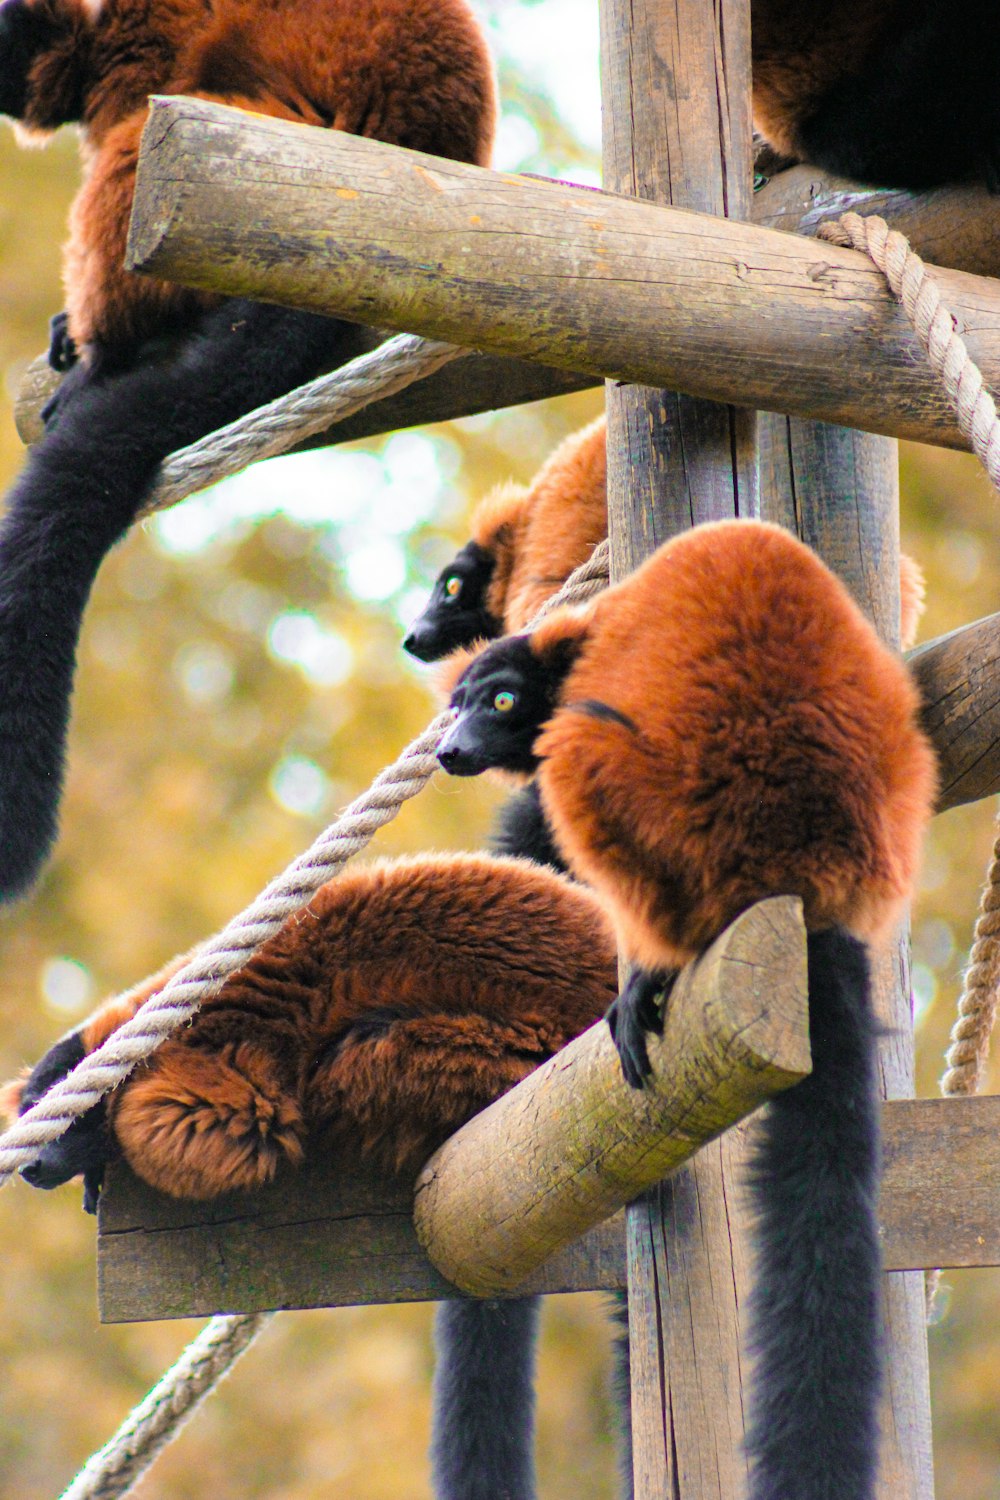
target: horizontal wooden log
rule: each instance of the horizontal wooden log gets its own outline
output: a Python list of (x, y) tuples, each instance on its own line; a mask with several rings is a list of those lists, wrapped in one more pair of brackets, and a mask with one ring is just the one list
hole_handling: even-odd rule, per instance
[(909, 654), (908, 661), (923, 698), (923, 723), (937, 751), (940, 773), (939, 812), (1000, 793), (1000, 614), (994, 614), (921, 646)]
[(516, 1287), (549, 1257), (687, 1161), (699, 1147), (747, 1115), (768, 1097), (799, 1080), (809, 1069), (805, 932), (798, 898), (782, 897), (761, 902), (741, 915), (700, 958), (681, 973), (671, 994), (662, 1037), (650, 1039), (651, 1077), (642, 1091), (627, 1087), (607, 1027), (594, 1027), (469, 1123), (437, 1152), (418, 1179), (415, 1200), (416, 1231), (432, 1262), (462, 1290), (485, 1296)]
[[(365, 1166), (315, 1155), (299, 1171), (285, 1170), (273, 1184), (254, 1193), (235, 1193), (207, 1202), (184, 1202), (155, 1192), (120, 1161), (110, 1169), (99, 1207), (98, 1288), (102, 1322), (122, 1322), (280, 1309), (436, 1300), (457, 1294), (428, 1260), (418, 1243), (412, 1217), (413, 1183), (393, 1181)], [(549, 1293), (625, 1285), (624, 1218), (618, 1215), (547, 1263), (520, 1290)]]
[[(772, 176), (754, 195), (752, 221), (763, 227), (814, 236), (820, 224), (847, 211), (879, 214), (909, 238), (915, 250), (936, 264), (980, 275), (1000, 275), (1000, 198), (977, 184), (962, 184), (919, 194), (868, 188), (797, 165)], [(345, 443), (413, 426), (454, 419), (599, 386), (599, 377), (487, 354), (476, 354), (363, 411), (300, 445), (301, 449)], [(39, 412), (61, 380), (43, 355), (27, 368), (13, 408), (17, 430), (26, 446), (37, 441), (43, 431)]]
[[(947, 445), (964, 446), (946, 398), (879, 272), (859, 253), (768, 230), (582, 188), (507, 176), (348, 136), (245, 115), (195, 99), (158, 99), (144, 136), (130, 246), (130, 267), (221, 292), (239, 293), (338, 314), (362, 322), (411, 331), (545, 364)], [(989, 384), (1000, 384), (1000, 287), (990, 279), (943, 269), (935, 275)]]
[[(388, 1182), (371, 1171), (317, 1155), (256, 1194), (231, 1194), (209, 1203), (187, 1203), (165, 1197), (138, 1180), (122, 1161), (111, 1167), (100, 1207), (98, 1253), (100, 1312), (105, 1323), (243, 1312), (424, 1300), (461, 1295), (430, 1263), (415, 1237), (410, 1185)], [(883, 1107), (884, 1171), (880, 1208), (882, 1252), (887, 1270), (996, 1266), (1000, 1259), (1000, 1096), (963, 1100), (892, 1101)], [(620, 1213), (547, 1262), (513, 1294), (626, 1287), (624, 1223)]]

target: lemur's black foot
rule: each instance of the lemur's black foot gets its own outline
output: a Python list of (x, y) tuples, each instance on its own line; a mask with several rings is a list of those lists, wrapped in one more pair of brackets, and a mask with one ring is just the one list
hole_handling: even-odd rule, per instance
[(634, 968), (621, 992), (608, 1009), (606, 1017), (612, 1037), (619, 1055), (625, 1080), (631, 1088), (641, 1089), (651, 1071), (646, 1042), (646, 1033), (663, 1034), (663, 1007), (657, 1000), (662, 995), (664, 1005), (676, 978), (675, 971), (650, 971)]
[[(109, 1146), (105, 1106), (103, 1100), (73, 1122), (63, 1135), (43, 1148), (34, 1161), (21, 1170), (21, 1176), (30, 1186), (48, 1190), (59, 1186), (76, 1176), (83, 1176), (83, 1206), (86, 1213), (96, 1213)], [(53, 1045), (36, 1066), (26, 1083), (19, 1106), (19, 1113), (23, 1114), (82, 1060), (84, 1052), (79, 1033), (71, 1033)]]
[(68, 312), (62, 311), (49, 318), (50, 338), (48, 352), (48, 362), (53, 371), (66, 372), (78, 362), (79, 354), (76, 345), (68, 331)]

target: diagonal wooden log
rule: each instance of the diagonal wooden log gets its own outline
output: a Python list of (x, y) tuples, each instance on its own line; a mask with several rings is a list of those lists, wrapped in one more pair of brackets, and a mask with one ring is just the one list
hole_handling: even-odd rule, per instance
[[(145, 132), (130, 244), (130, 268), (227, 293), (239, 293), (338, 314), (368, 324), (408, 330), (540, 363), (957, 447), (965, 445), (945, 396), (880, 274), (860, 253), (765, 229), (581, 188), (507, 176), (348, 136), (243, 114), (197, 99), (157, 99)], [(943, 269), (935, 273), (988, 383), (1000, 386), (1000, 285), (988, 278)]]
[(417, 1181), (414, 1212), (418, 1237), (433, 1264), (462, 1290), (486, 1296), (512, 1288), (549, 1257), (688, 1160), (698, 1148), (810, 1071), (805, 935), (798, 898), (780, 897), (760, 903), (740, 916), (698, 961), (684, 969), (669, 998), (663, 1035), (649, 1048), (653, 1075), (644, 1091), (631, 1090), (624, 1082), (617, 1054), (606, 1027), (593, 1028), (477, 1117), (433, 1157)]

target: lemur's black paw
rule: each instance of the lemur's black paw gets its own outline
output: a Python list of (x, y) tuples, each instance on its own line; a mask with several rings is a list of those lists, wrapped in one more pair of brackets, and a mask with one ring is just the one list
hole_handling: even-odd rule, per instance
[[(101, 1189), (108, 1149), (105, 1103), (101, 1101), (73, 1122), (62, 1136), (43, 1147), (36, 1159), (21, 1170), (21, 1176), (31, 1186), (47, 1190), (57, 1187), (79, 1175), (83, 1176), (85, 1211), (94, 1214)], [(79, 1032), (73, 1032), (54, 1044), (35, 1067), (25, 1084), (17, 1110), (22, 1115), (45, 1095), (51, 1087), (70, 1072), (84, 1056), (84, 1049)]]
[(78, 394), (92, 383), (95, 377), (88, 363), (79, 360), (68, 368), (59, 384), (41, 410), (41, 419), (48, 431), (55, 427), (62, 412)]
[(48, 361), (51, 368), (59, 372), (66, 372), (78, 362), (79, 354), (68, 328), (68, 312), (62, 311), (51, 317), (49, 326), (50, 332), (50, 339), (48, 351)]
[(671, 973), (633, 969), (622, 991), (612, 1003), (606, 1016), (613, 1041), (619, 1054), (624, 1078), (630, 1087), (640, 1090), (651, 1071), (645, 1033), (663, 1034), (663, 1012), (657, 996), (668, 993), (675, 976)]

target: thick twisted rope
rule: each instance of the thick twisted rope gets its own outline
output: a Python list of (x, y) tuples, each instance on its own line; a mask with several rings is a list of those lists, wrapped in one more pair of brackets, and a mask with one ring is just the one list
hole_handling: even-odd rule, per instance
[[(819, 228), (819, 238), (865, 252), (885, 277), (908, 316), (932, 367), (940, 376), (957, 413), (959, 425), (986, 470), (995, 488), (1000, 492), (1000, 419), (994, 402), (926, 265), (899, 232), (890, 230), (882, 218), (849, 213)], [(982, 1083), (1000, 996), (1000, 816), (998, 812), (997, 832), (975, 923), (969, 964), (965, 971), (940, 1089), (945, 1097), (973, 1096)], [(941, 1272), (934, 1269), (926, 1277), (927, 1316), (934, 1319)]]
[(61, 1500), (115, 1500), (129, 1490), (197, 1408), (204, 1396), (220, 1382), (270, 1320), (273, 1314), (213, 1318), (130, 1415), (109, 1442), (93, 1455), (72, 1484), (64, 1491)]
[(950, 1044), (945, 1057), (947, 1068), (940, 1081), (941, 1093), (949, 1097), (974, 1095), (981, 1086), (1000, 994), (1000, 816), (998, 812), (995, 838), (975, 927), (969, 962), (963, 977), (963, 986), (957, 1005), (957, 1018), (950, 1035)]
[(944, 304), (941, 294), (928, 267), (898, 231), (891, 231), (881, 217), (847, 213), (838, 220), (821, 225), (817, 236), (832, 243), (851, 246), (867, 254), (884, 276), (905, 310), (933, 369), (938, 373), (955, 408), (959, 426), (986, 469), (995, 487), (1000, 491), (1000, 427), (996, 407), (979, 370), (957, 330), (957, 320)]
[(170, 457), (161, 466), (159, 479), (144, 510), (146, 514), (172, 505), (207, 486), (243, 470), (250, 463), (282, 454), (298, 442), (429, 375), (469, 350), (457, 346), (406, 334), (394, 337), (373, 350), (251, 412)]

